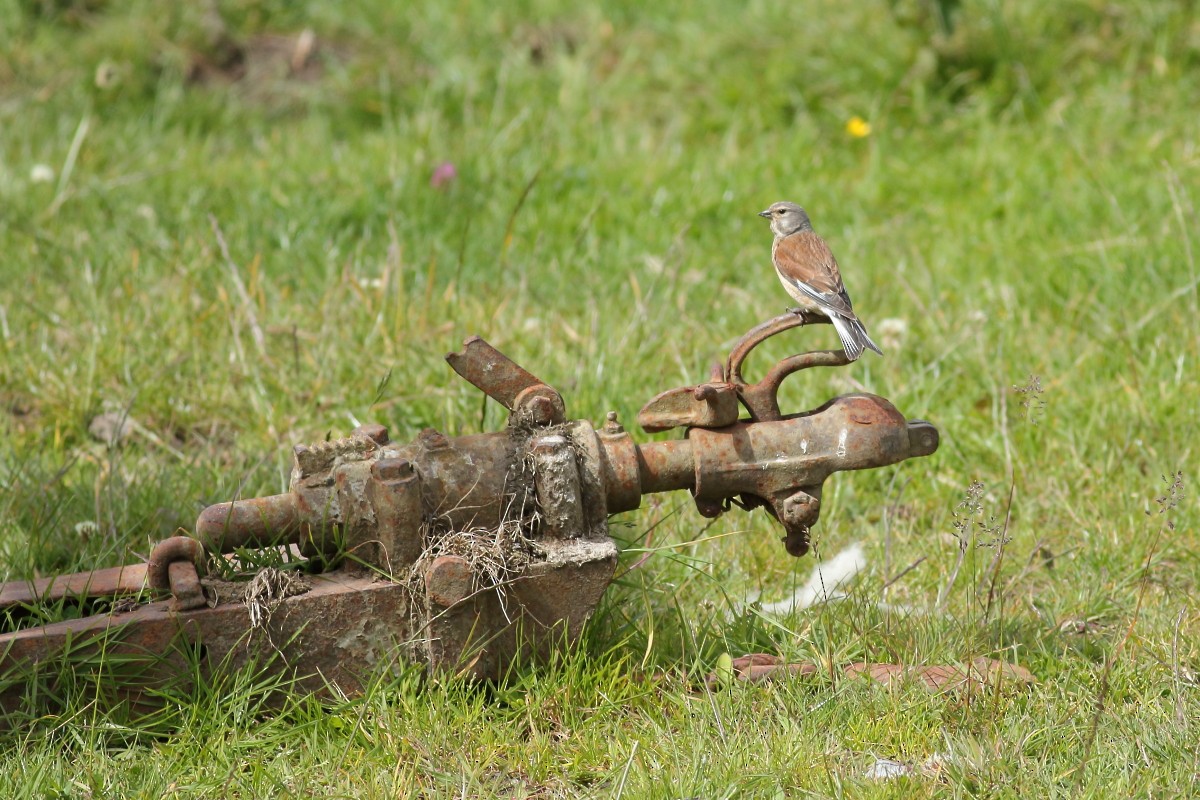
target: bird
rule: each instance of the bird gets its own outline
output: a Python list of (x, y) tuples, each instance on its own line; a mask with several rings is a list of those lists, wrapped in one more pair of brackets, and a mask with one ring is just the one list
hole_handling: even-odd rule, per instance
[(844, 286), (836, 259), (827, 244), (813, 229), (809, 216), (803, 208), (793, 202), (776, 202), (758, 215), (768, 219), (774, 238), (772, 246), (772, 260), (779, 279), (790, 296), (800, 304), (798, 311), (816, 311), (828, 317), (836, 330), (847, 357), (855, 362), (867, 348), (882, 356), (883, 352), (871, 339), (862, 323), (854, 313), (850, 298)]

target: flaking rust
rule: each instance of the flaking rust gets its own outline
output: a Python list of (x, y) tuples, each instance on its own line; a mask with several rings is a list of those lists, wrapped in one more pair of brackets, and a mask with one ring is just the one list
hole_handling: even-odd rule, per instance
[[(842, 351), (817, 351), (784, 358), (754, 385), (743, 380), (742, 364), (755, 345), (791, 327), (825, 320), (789, 313), (750, 330), (706, 383), (669, 390), (650, 401), (638, 416), (647, 432), (683, 428), (683, 438), (637, 444), (612, 412), (599, 430), (586, 421), (568, 419), (562, 395), (476, 336), (446, 358), (457, 373), (510, 411), (509, 423), (502, 431), (454, 438), (426, 429), (408, 444), (396, 444), (382, 425), (363, 425), (343, 439), (296, 448), (288, 493), (218, 504), (201, 512), (192, 537), (171, 537), (154, 548), (147, 564), (0, 586), (0, 605), (12, 616), (31, 604), (130, 595), (154, 599), (113, 605), (109, 613), (0, 634), (0, 704), (8, 711), (28, 702), (39, 671), (60, 669), (67, 651), (150, 657), (119, 689), (139, 701), (170, 676), (257, 665), (286, 674), (303, 691), (356, 693), (382, 671), (415, 661), (434, 669), (495, 680), (519, 661), (542, 659), (577, 636), (612, 578), (619, 552), (606, 527), (608, 516), (637, 508), (646, 493), (688, 490), (703, 516), (716, 516), (735, 504), (746, 509), (764, 507), (782, 524), (787, 552), (802, 556), (819, 515), (823, 483), (833, 472), (879, 467), (935, 452), (939, 433), (928, 422), (907, 420), (887, 400), (870, 394), (844, 395), (803, 414), (782, 415), (777, 392), (785, 377), (808, 367), (846, 365)], [(309, 574), (303, 588), (274, 594), (268, 607), (245, 602), (222, 581), (204, 576), (206, 564), (250, 548), (293, 554)]]

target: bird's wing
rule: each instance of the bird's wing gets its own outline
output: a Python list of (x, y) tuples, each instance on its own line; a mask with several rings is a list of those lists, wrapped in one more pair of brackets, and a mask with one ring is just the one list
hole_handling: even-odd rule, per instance
[(774, 259), (776, 267), (782, 277), (819, 305), (847, 318), (854, 318), (849, 297), (844, 287), (836, 260), (828, 246), (820, 236), (811, 231), (803, 231), (781, 238), (775, 248)]

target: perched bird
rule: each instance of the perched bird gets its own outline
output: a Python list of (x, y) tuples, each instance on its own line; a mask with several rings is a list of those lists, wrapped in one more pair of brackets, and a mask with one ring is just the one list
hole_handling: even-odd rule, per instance
[(789, 295), (799, 303), (802, 309), (822, 313), (830, 319), (837, 332), (849, 360), (857, 360), (867, 348), (883, 355), (853, 311), (850, 298), (843, 284), (837, 263), (827, 244), (813, 229), (809, 217), (803, 208), (791, 202), (778, 202), (758, 214), (770, 220), (773, 235), (772, 259), (779, 278)]

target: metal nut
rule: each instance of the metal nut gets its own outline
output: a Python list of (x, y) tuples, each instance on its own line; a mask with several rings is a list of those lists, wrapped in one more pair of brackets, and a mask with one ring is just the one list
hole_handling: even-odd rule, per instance
[(794, 532), (789, 534), (781, 539), (784, 544), (786, 550), (792, 557), (801, 557), (807, 553), (809, 549), (809, 532), (807, 528), (800, 532)]
[(807, 525), (815, 521), (819, 500), (815, 497), (801, 490), (791, 495), (784, 500), (783, 509), (783, 515), (787, 521), (792, 521)]
[(407, 459), (397, 458), (385, 458), (377, 461), (371, 467), (372, 477), (382, 482), (387, 482), (401, 480), (411, 477), (413, 473), (412, 465)]
[(712, 519), (720, 516), (724, 509), (721, 501), (701, 499), (702, 498), (695, 498), (696, 507), (701, 516)]

